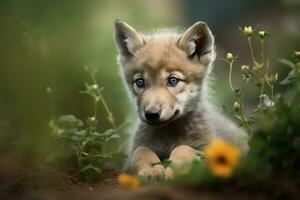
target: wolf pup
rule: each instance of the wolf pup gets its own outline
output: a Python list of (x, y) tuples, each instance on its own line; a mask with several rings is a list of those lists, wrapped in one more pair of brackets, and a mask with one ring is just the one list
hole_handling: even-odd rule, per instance
[(222, 138), (229, 142), (240, 146), (245, 153), (248, 149), (247, 136), (244, 131), (234, 124), (215, 108), (209, 97), (209, 75), (212, 69), (212, 64), (216, 56), (214, 45), (214, 38), (207, 24), (199, 21), (182, 33), (172, 30), (162, 30), (150, 35), (141, 34), (124, 22), (117, 20), (115, 24), (115, 39), (119, 54), (118, 61), (122, 71), (123, 77), (137, 105), (138, 113), (140, 119), (132, 142), (130, 155), (126, 167), (130, 172), (150, 178), (173, 178), (173, 170), (169, 167), (165, 169), (163, 165), (153, 163), (159, 163), (165, 159), (169, 159), (173, 165), (178, 165), (195, 160), (203, 149), (216, 137)]

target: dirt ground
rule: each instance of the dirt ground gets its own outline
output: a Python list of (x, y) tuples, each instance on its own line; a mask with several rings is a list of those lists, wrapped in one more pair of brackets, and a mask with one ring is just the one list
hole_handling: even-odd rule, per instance
[(299, 199), (298, 191), (300, 184), (298, 178), (296, 182), (291, 182), (283, 180), (270, 181), (268, 180), (248, 185), (241, 185), (234, 187), (229, 186), (225, 188), (220, 188), (212, 190), (208, 188), (196, 188), (166, 185), (147, 185), (135, 190), (128, 191), (120, 188), (117, 183), (116, 178), (120, 172), (116, 170), (109, 170), (103, 180), (90, 189), (84, 184), (78, 181), (73, 177), (65, 173), (42, 167), (23, 165), (10, 158), (4, 156), (0, 156), (0, 200), (13, 200), (17, 199), (28, 200), (63, 200), (67, 199), (78, 200), (95, 200), (101, 199), (114, 200), (112, 199), (129, 200), (139, 199), (148, 200), (183, 200), (203, 199), (207, 200), (228, 199), (252, 199)]

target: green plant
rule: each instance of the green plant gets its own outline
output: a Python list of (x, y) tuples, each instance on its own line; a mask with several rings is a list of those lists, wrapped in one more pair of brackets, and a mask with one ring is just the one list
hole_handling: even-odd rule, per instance
[[(73, 115), (63, 115), (56, 118), (53, 113), (49, 124), (53, 134), (58, 142), (60, 150), (58, 154), (64, 154), (59, 156), (66, 158), (70, 164), (70, 165), (75, 164), (75, 170), (78, 175), (84, 179), (87, 183), (91, 183), (95, 181), (103, 175), (103, 170), (107, 162), (112, 160), (116, 156), (120, 157), (121, 153), (117, 151), (115, 152), (110, 152), (107, 150), (107, 146), (112, 140), (116, 140), (120, 138), (114, 117), (105, 100), (102, 94), (103, 88), (98, 85), (96, 78), (97, 68), (92, 65), (90, 66), (85, 66), (85, 69), (90, 75), (92, 82), (91, 84), (85, 83), (85, 90), (80, 93), (91, 96), (94, 103), (94, 110), (92, 116), (88, 117), (85, 123)], [(98, 108), (100, 104), (102, 104), (106, 113), (106, 117), (112, 128), (105, 131), (106, 132), (101, 133), (97, 131)], [(52, 99), (53, 91), (50, 87), (46, 87), (49, 94), (50, 100)], [(51, 102), (51, 107), (53, 111), (53, 106)]]
[[(232, 79), (232, 70), (234, 62), (237, 58), (232, 55), (232, 53), (227, 53), (226, 61), (229, 65), (229, 84), (235, 98), (232, 109), (224, 108), (231, 114), (238, 119), (251, 137), (249, 142), (250, 150), (247, 154), (242, 156), (233, 172), (230, 176), (219, 177), (213, 174), (209, 162), (209, 155), (206, 154), (201, 161), (196, 161), (186, 166), (182, 166), (183, 169), (189, 168), (188, 173), (180, 174), (181, 168), (175, 170), (175, 180), (170, 182), (205, 186), (208, 187), (222, 187), (229, 183), (237, 188), (243, 185), (253, 187), (253, 183), (261, 183), (262, 185), (269, 182), (281, 180), (286, 181), (291, 185), (299, 181), (300, 149), (300, 128), (299, 124), (300, 116), (300, 51), (295, 51), (290, 59), (279, 59), (279, 63), (290, 68), (289, 74), (279, 83), (284, 90), (276, 91), (274, 90), (278, 80), (278, 74), (269, 74), (269, 61), (265, 57), (264, 42), (267, 36), (267, 32), (253, 30), (252, 27), (246, 27), (242, 30), (242, 34), (248, 41), (252, 63), (251, 67), (244, 65), (241, 68), (243, 86), (239, 88), (233, 86)], [(250, 114), (246, 113), (244, 100), (247, 96), (247, 88), (248, 83), (254, 83), (259, 88), (257, 104)], [(255, 51), (252, 46), (252, 38), (260, 40), (261, 48), (260, 52), (261, 58), (259, 62), (255, 55)], [(222, 158), (218, 164), (226, 163)], [(279, 187), (277, 193), (283, 188)], [(226, 153), (223, 149), (220, 152)]]
[[(250, 150), (247, 154), (242, 156), (237, 166), (229, 177), (222, 177), (214, 175), (208, 163), (207, 154), (201, 161), (197, 160), (190, 164), (182, 166), (183, 169), (189, 168), (189, 173), (180, 174), (181, 168), (176, 169), (176, 178), (170, 182), (191, 185), (200, 185), (201, 187), (220, 188), (230, 185), (238, 188), (242, 185), (245, 187), (252, 187), (260, 183), (262, 185), (275, 181), (279, 182), (282, 180), (291, 185), (295, 184), (299, 179), (300, 169), (299, 171), (300, 159), (300, 128), (299, 124), (300, 116), (300, 72), (298, 66), (300, 66), (300, 56), (295, 51), (292, 61), (284, 59), (284, 62), (280, 61), (291, 68), (289, 74), (279, 83), (287, 88), (281, 93), (276, 93), (277, 98), (276, 103), (269, 112), (263, 112), (256, 116), (253, 126), (253, 136), (250, 142)], [(285, 192), (283, 188), (278, 188), (278, 193)], [(221, 152), (226, 153), (223, 149)]]
[[(253, 134), (253, 123), (258, 114), (269, 112), (274, 106), (276, 102), (274, 95), (274, 88), (278, 80), (278, 73), (274, 74), (269, 74), (269, 58), (266, 58), (265, 47), (265, 42), (269, 34), (265, 31), (258, 31), (254, 29), (250, 26), (240, 29), (242, 36), (246, 38), (249, 48), (250, 55), (252, 62), (250, 65), (242, 65), (240, 68), (242, 76), (242, 87), (235, 87), (233, 83), (232, 76), (232, 72), (234, 64), (237, 59), (238, 58), (231, 53), (227, 53), (226, 59), (222, 59), (229, 65), (229, 84), (232, 91), (235, 99), (233, 105), (233, 109), (229, 109), (228, 107), (224, 106), (223, 107), (226, 111), (232, 114), (236, 119), (240, 121), (241, 124), (245, 129), (251, 138)], [(247, 113), (245, 109), (244, 99), (247, 88), (249, 83), (255, 84), (259, 88), (259, 92), (258, 101), (256, 106), (251, 113)], [(256, 51), (253, 48), (253, 38), (260, 42), (260, 49)], [(257, 54), (259, 54), (261, 58), (257, 58)]]
[(248, 169), (252, 166), (255, 172), (262, 171), (263, 168), (266, 171), (283, 173), (290, 176), (299, 176), (300, 172), (298, 167), (300, 163), (300, 126), (299, 128), (300, 113), (300, 52), (295, 51), (290, 60), (284, 59), (280, 59), (279, 62), (290, 68), (290, 72), (288, 74), (280, 83), (286, 89), (282, 92), (278, 92), (276, 96), (278, 96), (277, 103), (272, 112), (261, 115), (257, 121), (254, 137), (250, 143), (252, 148), (247, 157)]

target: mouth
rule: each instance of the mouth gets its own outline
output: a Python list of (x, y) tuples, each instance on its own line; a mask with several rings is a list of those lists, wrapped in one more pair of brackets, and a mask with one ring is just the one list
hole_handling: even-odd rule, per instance
[(178, 118), (179, 112), (179, 110), (176, 110), (172, 116), (173, 117), (168, 118), (170, 119), (165, 120), (161, 121), (163, 120), (154, 121), (150, 121), (143, 119), (141, 120), (143, 121), (149, 125), (153, 126), (157, 126), (164, 125), (168, 124)]

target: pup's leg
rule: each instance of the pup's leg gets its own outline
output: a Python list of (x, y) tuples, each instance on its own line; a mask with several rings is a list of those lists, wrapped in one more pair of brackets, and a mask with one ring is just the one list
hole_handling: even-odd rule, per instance
[[(170, 155), (169, 160), (171, 161), (171, 165), (175, 166), (179, 166), (185, 163), (189, 163), (198, 158), (198, 156), (202, 154), (200, 151), (194, 149), (189, 146), (185, 145), (181, 145), (175, 148), (174, 148)], [(165, 174), (165, 178), (170, 179), (174, 178), (174, 172), (172, 168), (171, 167), (167, 167)]]
[(159, 179), (164, 177), (165, 172), (165, 168), (160, 164), (154, 164), (161, 162), (158, 156), (150, 149), (146, 147), (142, 146), (137, 148), (134, 152), (132, 156), (131, 162), (132, 166), (136, 169), (138, 175), (144, 176), (148, 179), (153, 179), (151, 178)]

